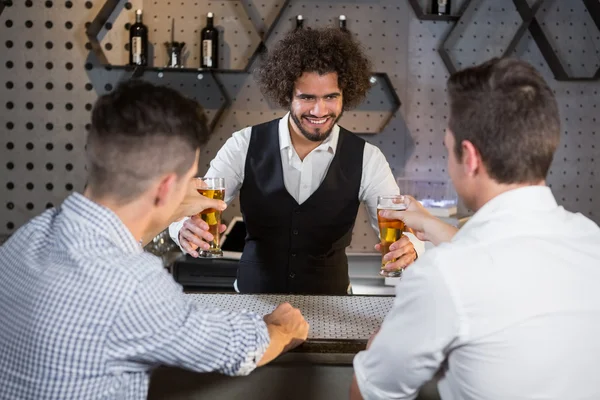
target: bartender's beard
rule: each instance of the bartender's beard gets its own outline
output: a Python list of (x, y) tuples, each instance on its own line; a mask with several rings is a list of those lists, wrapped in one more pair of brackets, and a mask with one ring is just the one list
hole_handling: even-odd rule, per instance
[(315, 118), (309, 114), (303, 115), (299, 117), (290, 110), (290, 115), (295, 124), (298, 128), (304, 137), (311, 141), (315, 142), (319, 142), (323, 141), (328, 138), (332, 131), (334, 126), (338, 122), (342, 115), (342, 113), (336, 116), (335, 114), (331, 114), (321, 118), (328, 118), (328, 120), (324, 123), (322, 128), (320, 127), (314, 128), (314, 131), (312, 133), (303, 123), (303, 121), (308, 118)]

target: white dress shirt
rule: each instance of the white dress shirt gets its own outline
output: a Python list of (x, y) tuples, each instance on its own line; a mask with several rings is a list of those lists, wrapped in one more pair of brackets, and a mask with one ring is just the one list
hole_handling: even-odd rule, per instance
[[(339, 137), (339, 125), (334, 125), (331, 135), (301, 161), (292, 143), (288, 124), (289, 112), (279, 121), (279, 139), (284, 183), (287, 190), (300, 205), (315, 192), (322, 182), (334, 157)], [(383, 195), (399, 194), (399, 188), (383, 153), (375, 146), (365, 142), (362, 166), (362, 175), (358, 199), (366, 205), (371, 226), (378, 234), (377, 211), (377, 197)], [(245, 165), (252, 127), (248, 127), (236, 132), (226, 142), (211, 162), (205, 177), (225, 177), (225, 202), (229, 204), (238, 194), (244, 180)], [(172, 239), (179, 245), (179, 232), (186, 219), (170, 224), (169, 232)], [(424, 251), (424, 244), (411, 234), (407, 234), (419, 255)]]
[(472, 217), (450, 242), (430, 250), (407, 270), (396, 288), (396, 301), (370, 348), (356, 355), (354, 365), (360, 390), (365, 399), (415, 399), (420, 387), (439, 370), (442, 376), (438, 388), (443, 399), (512, 399), (600, 399), (600, 381), (596, 378), (600, 352), (600, 230), (597, 225), (582, 215), (571, 213), (558, 206), (549, 187), (533, 186), (509, 191), (491, 200)]

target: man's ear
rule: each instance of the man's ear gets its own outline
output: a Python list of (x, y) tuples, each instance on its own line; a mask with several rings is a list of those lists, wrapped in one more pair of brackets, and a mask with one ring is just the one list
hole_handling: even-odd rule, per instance
[(478, 174), (483, 166), (481, 156), (478, 150), (473, 144), (473, 143), (467, 140), (461, 141), (462, 155), (461, 163), (464, 169), (464, 173), (468, 176), (474, 176)]
[(166, 204), (172, 193), (176, 189), (177, 183), (177, 176), (174, 172), (166, 175), (162, 177), (156, 190), (155, 197), (154, 206), (162, 206)]

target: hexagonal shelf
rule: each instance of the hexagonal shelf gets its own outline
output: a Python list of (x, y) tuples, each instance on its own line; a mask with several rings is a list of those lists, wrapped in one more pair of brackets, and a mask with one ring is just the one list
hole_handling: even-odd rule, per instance
[[(220, 65), (225, 67), (205, 70), (212, 72), (248, 72), (249, 67), (263, 48), (262, 44), (278, 20), (290, 0), (285, 0), (273, 22), (261, 39), (254, 25), (247, 16), (246, 7), (239, 1), (214, 3), (212, 8), (225, 8), (221, 10), (215, 10), (217, 15), (230, 15), (231, 17), (216, 20), (216, 26), (219, 30), (222, 41), (219, 48), (221, 57)], [(127, 39), (130, 20), (125, 21), (121, 14), (124, 7), (131, 11), (133, 6), (129, 3), (119, 9), (120, 0), (107, 0), (86, 31), (92, 49), (101, 65), (126, 66), (128, 58)], [(148, 7), (144, 8), (147, 21), (150, 16), (155, 16), (151, 22), (145, 22), (152, 31), (151, 40), (149, 44), (149, 56), (158, 64), (148, 68), (167, 68), (160, 65), (166, 65), (166, 51), (162, 43), (172, 40), (186, 41), (186, 48), (188, 64), (193, 63), (199, 65), (199, 32), (206, 22), (197, 16), (191, 17), (182, 10), (179, 14), (168, 15), (166, 21), (160, 21), (161, 13), (155, 10), (157, 2), (148, 2)], [(114, 48), (113, 42), (121, 43), (116, 47), (124, 46), (127, 52), (116, 55), (106, 53)], [(173, 71), (205, 71), (200, 68), (174, 68)], [(124, 26), (126, 30), (117, 29), (118, 33), (114, 33), (114, 26)], [(224, 24), (224, 28), (220, 29), (220, 24)], [(173, 25), (175, 33), (171, 32)]]
[[(116, 65), (112, 65), (104, 50), (110, 51), (113, 47), (110, 42), (103, 44), (105, 36), (110, 36), (113, 26), (121, 14), (122, 9), (118, 10), (118, 14), (114, 16), (121, 1), (117, 0), (107, 0), (86, 31), (92, 51), (98, 63), (104, 66), (107, 71), (113, 70), (124, 70), (132, 74), (126, 79), (146, 77), (147, 81), (169, 85), (170, 74), (186, 73), (194, 83), (190, 87), (197, 87), (201, 79), (206, 88), (202, 93), (211, 88), (208, 98), (197, 99), (204, 107), (207, 113), (211, 130), (213, 130), (225, 109), (230, 106), (230, 101), (219, 79), (219, 75), (234, 73), (247, 73), (254, 60), (264, 49), (263, 42), (277, 23), (290, 0), (285, 0), (271, 24), (262, 37), (259, 36), (253, 24), (245, 21), (242, 22), (248, 25), (243, 27), (253, 39), (251, 43), (243, 43), (251, 50), (251, 55), (242, 60), (234, 59), (242, 67), (235, 69), (220, 68), (216, 69), (155, 67), (151, 66), (146, 67), (122, 65), (126, 62), (121, 61)], [(226, 33), (231, 32), (238, 33), (240, 17), (235, 17), (227, 21)], [(221, 7), (231, 7), (223, 14), (232, 14), (232, 10), (239, 6), (240, 2), (227, 2), (221, 3)], [(199, 28), (204, 23), (195, 16), (194, 23), (194, 35), (199, 37)], [(221, 46), (221, 54), (229, 54), (224, 42)], [(123, 7), (129, 10), (133, 8), (130, 3), (126, 3)], [(165, 40), (170, 39), (171, 29), (161, 34), (170, 35)], [(128, 32), (129, 23), (124, 23), (125, 32)], [(245, 7), (240, 7), (242, 14), (246, 15)], [(149, 46), (150, 57), (154, 51), (153, 47)], [(185, 92), (186, 85), (177, 89)], [(193, 94), (186, 93), (189, 97), (196, 98)], [(199, 56), (191, 58), (196, 62)], [(151, 8), (146, 13), (152, 15)], [(102, 39), (98, 38), (102, 32)], [(196, 40), (193, 47), (197, 47)], [(216, 89), (220, 93), (214, 93)], [(239, 43), (233, 46), (238, 47)], [(185, 16), (180, 16), (182, 20)], [(180, 39), (175, 34), (175, 38)], [(218, 107), (213, 107), (218, 103)]]
[(0, 15), (1, 15), (5, 7), (9, 7), (12, 6), (12, 1), (10, 0), (0, 0)]
[[(514, 1), (514, 5), (516, 9), (514, 16), (521, 21), (508, 21), (511, 23), (503, 23), (501, 29), (496, 25), (489, 24), (487, 26), (490, 31), (486, 36), (484, 31), (482, 35), (481, 29), (468, 40), (472, 41), (478, 38), (481, 45), (474, 48), (472, 52), (465, 52), (466, 56), (464, 61), (469, 65), (463, 65), (464, 63), (456, 61), (452, 56), (452, 52), (456, 45), (467, 33), (471, 34), (468, 30), (472, 27), (472, 23), (476, 14), (480, 14), (486, 11), (483, 7), (483, 0), (467, 0), (464, 4), (465, 8), (458, 22), (455, 26), (448, 34), (438, 50), (441, 57), (449, 72), (453, 73), (462, 68), (480, 63), (493, 56), (504, 57), (513, 53), (516, 47), (531, 24), (535, 14), (541, 5), (541, 1), (538, 1), (533, 7), (529, 7), (525, 1), (525, 6), (519, 2)], [(503, 39), (506, 35), (511, 40), (504, 40), (506, 46), (499, 49), (502, 54), (493, 54), (494, 49), (486, 49), (487, 52), (483, 52), (485, 42), (489, 40), (494, 40)], [(488, 7), (487, 11), (491, 12), (493, 7)], [(482, 54), (487, 57), (484, 59), (480, 59)], [(502, 10), (506, 15), (506, 10), (503, 6)], [(516, 29), (512, 29), (513, 26), (519, 26)], [(498, 31), (503, 28), (506, 32)], [(461, 53), (463, 49), (458, 49)], [(507, 18), (511, 17), (507, 14)]]
[[(538, 8), (532, 11), (526, 0), (513, 0), (522, 16), (528, 17), (532, 13), (531, 22), (528, 29), (545, 59), (555, 78), (560, 81), (587, 81), (600, 79), (600, 66), (592, 76), (579, 76), (571, 75), (565, 67), (563, 62), (558, 55), (543, 28), (536, 16), (537, 15), (541, 5), (550, 3), (546, 0), (538, 0), (534, 7)], [(600, 30), (600, 2), (597, 0), (582, 0), (585, 7), (599, 32)]]
[(375, 134), (381, 132), (395, 115), (401, 106), (401, 102), (391, 82), (387, 73), (374, 73), (371, 79), (372, 86), (367, 95), (366, 99), (356, 109), (345, 112), (340, 120), (340, 124), (354, 133), (360, 135), (366, 135)]

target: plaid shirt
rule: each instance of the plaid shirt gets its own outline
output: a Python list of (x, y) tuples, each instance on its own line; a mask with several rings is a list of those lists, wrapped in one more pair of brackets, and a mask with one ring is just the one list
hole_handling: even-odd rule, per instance
[(146, 399), (151, 369), (159, 364), (176, 366), (200, 372), (216, 371), (229, 375), (246, 375), (253, 370), (269, 343), (269, 335), (261, 316), (243, 311), (238, 313), (199, 307), (187, 299), (180, 287), (164, 269), (159, 259), (143, 251), (129, 231), (114, 213), (79, 194), (72, 194), (59, 209), (48, 210), (18, 230), (0, 249), (0, 399)]

